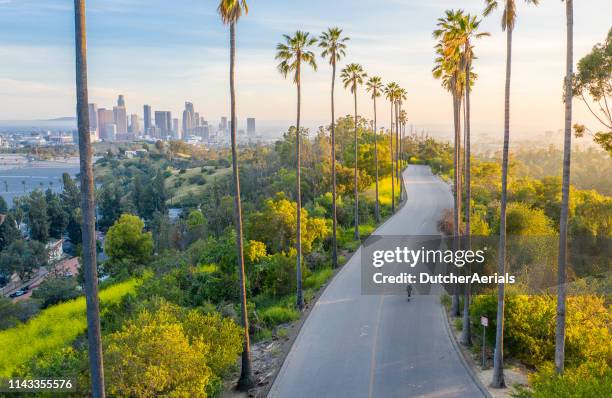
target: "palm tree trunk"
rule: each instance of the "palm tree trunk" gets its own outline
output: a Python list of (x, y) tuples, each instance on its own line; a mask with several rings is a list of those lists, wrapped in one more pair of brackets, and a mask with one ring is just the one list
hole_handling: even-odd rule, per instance
[(354, 131), (355, 159), (354, 178), (354, 195), (355, 205), (354, 240), (360, 240), (359, 231), (359, 207), (358, 184), (358, 156), (357, 121), (357, 92), (356, 85), (355, 83), (354, 102), (354, 124), (355, 122)]
[(398, 202), (401, 201), (401, 196), (402, 186), (400, 174), (399, 153), (400, 140), (399, 139), (399, 131), (400, 127), (399, 120), (399, 102), (396, 102), (395, 107), (396, 112), (395, 113), (395, 121), (396, 125), (395, 134), (396, 141), (395, 156), (395, 160), (396, 164), (395, 165), (396, 179), (398, 184), (398, 188), (400, 197), (399, 196)]
[(571, 156), (571, 139), (572, 105), (573, 45), (573, 0), (566, 0), (566, 22), (567, 26), (565, 96), (565, 126), (563, 171), (562, 190), (562, 201), (561, 205), (559, 245), (558, 264), (558, 298), (557, 296), (555, 351), (555, 371), (560, 374), (564, 372), (565, 344), (566, 302), (566, 274), (567, 240), (568, 211), (569, 195)]
[(243, 347), (241, 359), (241, 373), (237, 385), (238, 389), (242, 391), (246, 391), (254, 385), (254, 381), (252, 373), (250, 353), (250, 343), (248, 313), (246, 294), (246, 289), (243, 240), (241, 199), (240, 192), (239, 170), (237, 161), (236, 132), (237, 121), (236, 112), (235, 75), (235, 24), (233, 21), (230, 25), (230, 113), (231, 124), (230, 129), (232, 160), (232, 168), (234, 187), (234, 215), (236, 223), (236, 236), (238, 268), (240, 287), (241, 323), (244, 330)]
[(391, 102), (390, 113), (390, 149), (391, 171), (391, 194), (392, 214), (396, 213), (395, 212), (395, 184), (394, 177), (395, 171), (394, 167), (393, 136), (393, 124), (394, 126), (393, 117), (393, 102)]
[[(500, 234), (498, 268), (498, 275), (505, 275), (506, 247), (506, 218), (507, 196), (507, 188), (509, 145), (510, 105), (511, 56), (512, 42), (512, 29), (507, 26), (507, 49), (506, 70), (505, 93), (504, 126), (504, 137), (502, 167), (501, 203), (500, 218)], [(494, 364), (492, 386), (496, 388), (505, 388), (505, 383), (503, 369), (503, 336), (505, 301), (505, 287), (503, 283), (498, 283), (498, 294), (496, 326), (496, 337), (494, 357)]]
[(332, 72), (331, 95), (331, 115), (332, 119), (331, 128), (331, 152), (332, 196), (332, 222), (333, 226), (332, 237), (332, 262), (333, 268), (338, 268), (337, 241), (337, 216), (336, 197), (337, 193), (336, 188), (335, 143), (335, 118), (334, 95), (336, 68), (335, 53), (332, 60)]
[[(301, 243), (301, 159), (300, 136), (300, 122), (301, 100), (301, 83), (300, 64), (298, 60), (297, 72), (297, 111), (296, 134), (296, 162), (297, 166), (296, 185), (296, 202), (297, 216), (296, 239), (296, 276), (297, 280), (296, 283), (297, 289), (296, 298), (296, 302), (298, 309), (302, 310), (304, 305), (302, 290), (301, 259), (302, 252)], [(298, 59), (302, 56), (298, 54)]]
[(93, 175), (92, 156), (88, 107), (87, 57), (85, 0), (74, 0), (75, 12), (76, 82), (77, 107), (81, 185), (83, 265), (85, 284), (89, 359), (92, 388), (92, 397), (97, 398), (105, 398), (103, 359), (101, 340), (101, 333), (96, 256), (94, 185)]
[[(457, 240), (460, 234), (460, 186), (459, 181), (461, 173), (460, 174), (459, 159), (459, 140), (460, 133), (458, 132), (460, 120), (460, 99), (457, 94), (453, 92), (453, 105), (454, 127), (454, 177), (453, 181), (454, 197), (454, 206), (453, 239), (453, 250), (458, 250), (458, 244)], [(453, 284), (454, 293), (452, 297), (451, 308), (451, 313), (455, 316), (459, 316), (459, 296), (456, 288)]]
[[(465, 166), (466, 204), (465, 211), (465, 241), (467, 250), (471, 250), (471, 234), (470, 227), (471, 205), (471, 163), (470, 158), (471, 154), (470, 131), (470, 100), (469, 98), (470, 88), (469, 84), (470, 80), (470, 63), (468, 60), (465, 71), (466, 77), (465, 104), (464, 108), (465, 114), (464, 120), (465, 126), (464, 132), (465, 146), (465, 154), (464, 158)], [(465, 345), (471, 345), (471, 329), (469, 311), (471, 287), (469, 282), (465, 285), (464, 297), (463, 316), (461, 342)], [(468, 262), (467, 269), (467, 273), (470, 274), (470, 265)]]
[(376, 222), (379, 223), (380, 221), (379, 195), (379, 170), (377, 148), (377, 143), (378, 139), (377, 130), (377, 123), (376, 98), (374, 95), (373, 99), (374, 111), (374, 127), (373, 131), (374, 135), (374, 146), (375, 168), (375, 194), (376, 200), (375, 207), (375, 214)]

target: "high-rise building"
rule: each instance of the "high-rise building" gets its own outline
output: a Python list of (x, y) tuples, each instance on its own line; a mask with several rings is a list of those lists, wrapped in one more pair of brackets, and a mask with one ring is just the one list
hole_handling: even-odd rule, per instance
[(221, 117), (221, 122), (219, 128), (222, 132), (223, 132), (227, 131), (228, 127), (228, 121), (227, 117)]
[(140, 133), (140, 126), (139, 119), (137, 114), (131, 114), (130, 117), (130, 121), (129, 132), (130, 132), (135, 136), (139, 135)]
[(117, 102), (117, 106), (113, 107), (114, 122), (117, 126), (117, 134), (124, 134), (128, 132), (128, 121), (127, 114), (125, 106), (125, 100), (123, 95), (119, 95)]
[(171, 112), (167, 111), (155, 111), (154, 116), (155, 114), (155, 124), (157, 129), (159, 129), (161, 136), (164, 137), (168, 135), (171, 131), (171, 122), (172, 124), (171, 116)]
[(256, 133), (256, 122), (255, 118), (247, 118), (247, 135), (252, 136), (254, 136)]
[(96, 104), (94, 103), (90, 103), (89, 105), (88, 103), (89, 125), (90, 133), (94, 133), (96, 137), (99, 135), (98, 124), (98, 109)]
[(195, 112), (194, 115), (194, 119), (195, 127), (199, 127), (200, 125), (200, 116), (198, 112)]
[(147, 135), (151, 126), (151, 106), (149, 105), (144, 105), (144, 133)]
[(183, 126), (183, 136), (185, 137), (192, 134), (192, 129), (196, 126), (195, 117), (195, 112), (193, 104), (190, 102), (185, 102), (185, 108), (183, 112), (183, 118), (182, 116)]
[(104, 140), (108, 139), (106, 136), (107, 129), (106, 126), (114, 123), (113, 116), (113, 111), (109, 109), (99, 108), (98, 111), (98, 120), (99, 138)]
[(178, 118), (173, 118), (172, 121), (172, 126), (173, 138), (178, 139), (180, 139), (179, 120)]
[(116, 124), (112, 123), (109, 123), (105, 125), (105, 140), (110, 141), (115, 141), (117, 136), (117, 131)]

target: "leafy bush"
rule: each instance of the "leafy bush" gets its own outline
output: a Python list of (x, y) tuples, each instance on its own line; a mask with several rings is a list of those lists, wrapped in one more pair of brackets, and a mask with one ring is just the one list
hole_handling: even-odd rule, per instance
[(52, 305), (78, 297), (81, 293), (77, 289), (77, 282), (75, 278), (59, 276), (47, 279), (41, 284), (39, 288), (33, 291), (32, 297), (36, 299), (40, 299), (42, 303), (42, 308), (46, 308)]
[[(504, 347), (510, 355), (517, 357), (526, 364), (536, 367), (554, 358), (556, 297), (551, 295), (542, 295), (532, 296), (511, 294), (506, 297), (506, 304), (504, 330)], [(567, 305), (566, 332), (566, 359), (568, 366), (577, 366), (586, 362), (603, 366), (612, 356), (609, 327), (612, 321), (612, 315), (606, 306), (602, 297), (588, 295), (568, 296)], [(491, 322), (487, 332), (488, 344), (494, 344), (497, 306), (495, 295), (475, 296), (470, 309), (475, 330), (483, 331), (478, 321), (481, 315), (487, 316)]]
[(513, 396), (520, 398), (571, 398), (575, 397), (588, 398), (598, 398), (609, 396), (612, 389), (612, 369), (607, 366), (602, 370), (595, 366), (583, 365), (577, 368), (566, 368), (563, 375), (557, 375), (554, 371), (552, 364), (548, 364), (540, 370), (529, 377), (530, 384), (531, 388), (517, 388)]
[(333, 270), (330, 268), (323, 268), (313, 273), (305, 279), (303, 284), (304, 288), (309, 289), (313, 289), (317, 290), (330, 279), (333, 274)]

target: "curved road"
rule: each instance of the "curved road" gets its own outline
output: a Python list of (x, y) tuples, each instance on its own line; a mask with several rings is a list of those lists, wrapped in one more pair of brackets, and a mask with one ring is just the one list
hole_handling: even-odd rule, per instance
[[(269, 398), (380, 397), (484, 397), (461, 361), (450, 338), (438, 295), (416, 296), (408, 303), (405, 296), (381, 295), (361, 295), (361, 248), (335, 277), (323, 293), (303, 325), (269, 393)], [(408, 201), (399, 211), (376, 231), (376, 235), (437, 235), (437, 223), (444, 209), (452, 208), (452, 196), (448, 185), (432, 174), (428, 167), (411, 165), (403, 174), (407, 189)]]

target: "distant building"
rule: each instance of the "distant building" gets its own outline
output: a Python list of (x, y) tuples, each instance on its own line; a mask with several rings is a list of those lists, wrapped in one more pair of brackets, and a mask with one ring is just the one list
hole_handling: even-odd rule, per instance
[(58, 240), (51, 240), (46, 244), (46, 248), (48, 253), (48, 261), (51, 263), (58, 261), (63, 257), (63, 245), (64, 239)]
[[(155, 111), (154, 116), (155, 114), (155, 125), (159, 130), (162, 136), (167, 136), (171, 131), (171, 112), (167, 111)], [(160, 136), (156, 138), (161, 138)]]
[(151, 125), (151, 106), (149, 105), (144, 105), (144, 130), (145, 134), (147, 134)]
[(98, 122), (98, 111), (97, 104), (93, 103), (89, 103), (91, 104), (88, 104), (89, 124), (89, 128), (90, 132), (94, 132), (97, 137), (99, 135)]
[(222, 132), (226, 132), (228, 129), (228, 121), (227, 117), (221, 117), (221, 122), (219, 126), (219, 128)]
[(195, 115), (196, 115), (193, 104), (190, 102), (185, 102), (185, 108), (183, 112), (182, 119), (182, 124), (183, 136), (191, 135), (192, 129), (196, 126)]
[(110, 110), (103, 108), (98, 108), (98, 121), (99, 139), (107, 139), (106, 137), (107, 125), (114, 123), (113, 118), (113, 114), (112, 110)]
[(172, 120), (172, 124), (173, 138), (178, 139), (180, 139), (179, 120), (178, 118), (173, 118)]
[(254, 136), (256, 133), (256, 122), (255, 118), (247, 118), (247, 135), (252, 136)]
[(105, 125), (105, 135), (104, 133), (105, 138), (103, 138), (107, 141), (115, 141), (117, 137), (117, 128), (116, 124), (112, 123), (109, 123)]
[(140, 133), (140, 126), (139, 119), (137, 114), (131, 114), (130, 117), (130, 126), (129, 130), (134, 136), (138, 136)]
[(120, 107), (124, 107), (125, 109), (125, 102), (124, 95), (119, 95), (118, 98), (117, 106)]

